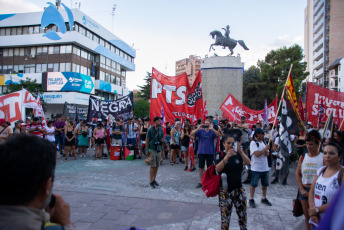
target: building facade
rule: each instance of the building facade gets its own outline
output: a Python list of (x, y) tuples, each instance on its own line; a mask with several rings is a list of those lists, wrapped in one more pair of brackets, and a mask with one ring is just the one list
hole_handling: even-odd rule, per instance
[(313, 1), (315, 0), (307, 0), (307, 6), (304, 12), (304, 58), (305, 62), (307, 62), (306, 72), (310, 73), (307, 77), (306, 81), (308, 82), (312, 82), (313, 80)]
[(29, 78), (42, 85), (44, 90), (43, 97), (48, 106), (48, 114), (60, 112), (65, 102), (87, 106), (89, 96), (93, 94), (107, 100), (113, 100), (126, 95), (130, 92), (126, 87), (126, 72), (135, 70), (134, 60), (136, 56), (135, 50), (78, 9), (70, 9), (58, 1), (55, 5), (51, 4), (42, 12), (0, 15), (0, 93), (5, 92), (8, 84), (15, 84), (24, 79)]
[(201, 68), (201, 65), (202, 61), (201, 57), (193, 55), (190, 55), (189, 58), (187, 58), (177, 61), (176, 62), (175, 74), (176, 76), (181, 74), (185, 72), (187, 74), (189, 81), (191, 87), (196, 77), (198, 72)]
[(344, 92), (344, 57), (336, 60), (335, 60), (329, 68), (330, 78), (330, 89), (333, 90), (340, 92)]
[[(308, 25), (305, 23), (305, 58), (308, 63), (313, 62), (310, 70), (313, 80), (316, 84), (325, 88), (330, 88), (330, 79), (329, 68), (335, 60), (344, 56), (344, 38), (343, 40), (344, 32), (344, 0), (310, 0), (305, 11), (309, 16), (311, 6), (313, 10), (312, 27), (310, 24), (310, 20), (307, 21)], [(306, 27), (313, 28), (312, 38), (307, 33)], [(313, 48), (311, 51), (310, 46), (312, 40), (313, 44)]]

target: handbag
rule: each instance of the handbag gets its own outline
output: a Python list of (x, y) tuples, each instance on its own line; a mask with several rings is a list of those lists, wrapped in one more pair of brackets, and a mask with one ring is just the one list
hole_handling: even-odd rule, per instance
[(293, 200), (293, 211), (292, 209), (293, 216), (298, 217), (303, 215), (304, 214), (303, 211), (301, 202), (299, 198), (298, 199), (299, 195), (299, 191), (298, 191), (296, 199)]
[(215, 163), (209, 166), (203, 175), (201, 180), (202, 188), (202, 189), (207, 197), (214, 197), (218, 195), (220, 186), (221, 175), (218, 175), (215, 168)]

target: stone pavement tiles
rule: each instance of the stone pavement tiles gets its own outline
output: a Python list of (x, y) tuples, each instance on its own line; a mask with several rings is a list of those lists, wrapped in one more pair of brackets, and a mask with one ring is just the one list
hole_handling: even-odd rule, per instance
[[(161, 186), (156, 189), (151, 189), (148, 185), (149, 166), (145, 164), (143, 160), (126, 161), (94, 160), (89, 156), (85, 158), (79, 158), (75, 160), (64, 161), (59, 158), (56, 170), (54, 192), (62, 194), (64, 198), (71, 206), (71, 218), (77, 229), (123, 229), (133, 226), (140, 228), (155, 229), (220, 229), (220, 214), (217, 197), (207, 199), (201, 189), (196, 189), (195, 186), (199, 180), (198, 171), (192, 172), (184, 172), (184, 164), (170, 166), (166, 159), (159, 169), (157, 179)], [(248, 229), (299, 229), (303, 221), (303, 217), (296, 218), (292, 216), (292, 200), (296, 197), (297, 187), (295, 179), (295, 164), (291, 169), (287, 187), (279, 184), (269, 186), (267, 197), (274, 206), (268, 207), (260, 203), (261, 193), (261, 186), (257, 187), (255, 197), (257, 208), (253, 209), (248, 206)], [(233, 207), (231, 220), (230, 229), (239, 229), (237, 216)], [(244, 185), (248, 197), (250, 186)]]

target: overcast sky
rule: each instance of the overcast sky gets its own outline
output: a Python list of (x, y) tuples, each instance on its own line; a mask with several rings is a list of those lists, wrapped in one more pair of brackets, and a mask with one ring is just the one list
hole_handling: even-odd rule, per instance
[[(306, 0), (209, 0), (97, 0), (73, 0), (61, 1), (68, 6), (73, 5), (73, 9), (80, 1), (82, 11), (136, 49), (137, 56), (135, 60), (136, 71), (127, 73), (127, 87), (131, 90), (138, 88), (137, 85), (142, 85), (147, 71), (151, 72), (152, 67), (169, 76), (175, 76), (175, 62), (191, 55), (196, 55), (202, 57), (216, 53), (223, 56), (229, 54), (229, 50), (224, 50), (220, 47), (215, 47), (216, 50), (209, 53), (209, 47), (214, 41), (209, 34), (212, 30), (219, 30), (229, 24), (230, 28), (230, 37), (239, 40), (244, 40), (250, 50), (246, 51), (238, 45), (234, 50), (235, 54), (239, 53), (245, 65), (245, 69), (257, 64), (258, 59), (262, 60), (270, 50), (295, 44), (303, 46), (304, 22), (304, 10), (307, 4)], [(0, 14), (42, 11), (48, 0), (0, 0)], [(114, 3), (116, 4), (115, 17), (111, 15)]]

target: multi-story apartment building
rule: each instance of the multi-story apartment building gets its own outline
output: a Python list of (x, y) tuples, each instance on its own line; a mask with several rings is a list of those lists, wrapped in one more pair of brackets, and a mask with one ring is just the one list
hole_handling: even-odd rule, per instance
[(331, 66), (329, 68), (330, 85), (330, 89), (333, 90), (341, 92), (344, 92), (344, 57), (342, 58), (340, 58), (333, 62)]
[[(344, 32), (344, 0), (309, 0), (307, 10), (304, 12), (310, 13), (310, 9), (312, 6), (313, 12), (312, 24), (309, 19), (304, 27), (313, 28), (312, 38), (307, 34), (305, 28), (305, 58), (309, 63), (313, 60), (311, 72), (314, 82), (323, 87), (330, 88), (329, 67), (339, 58), (344, 57), (344, 38), (343, 40)], [(312, 50), (308, 48), (312, 40), (313, 44), (313, 48)]]
[(181, 74), (185, 72), (187, 74), (189, 81), (191, 87), (196, 77), (198, 72), (201, 68), (202, 58), (194, 55), (190, 55), (189, 58), (181, 59), (183, 60), (176, 61), (176, 67), (175, 72), (176, 76)]
[(42, 85), (44, 99), (47, 104), (48, 114), (60, 112), (65, 102), (87, 106), (89, 96), (93, 94), (107, 100), (112, 100), (130, 93), (126, 86), (126, 72), (135, 70), (134, 60), (136, 53), (134, 49), (78, 9), (70, 9), (58, 0), (56, 5), (50, 4), (41, 12), (0, 15), (0, 94), (5, 91), (8, 84), (14, 84), (23, 79), (29, 78)]

